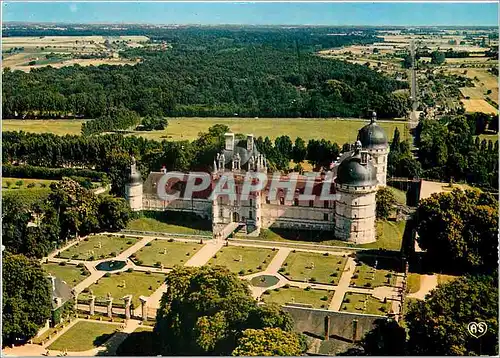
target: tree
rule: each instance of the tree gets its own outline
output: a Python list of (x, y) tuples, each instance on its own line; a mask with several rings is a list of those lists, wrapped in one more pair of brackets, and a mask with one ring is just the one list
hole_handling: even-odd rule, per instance
[(292, 152), (292, 158), (295, 163), (300, 163), (305, 160), (305, 159), (307, 152), (306, 144), (305, 142), (301, 137), (297, 137), (295, 141), (294, 146)]
[(390, 151), (399, 151), (401, 141), (400, 136), (400, 132), (397, 126), (394, 131), (393, 139), (391, 142), (390, 147)]
[(235, 349), (237, 341), (245, 329), (261, 329), (267, 327), (274, 327), (289, 331), (292, 325), (290, 316), (278, 308), (271, 310), (261, 308), (251, 296), (247, 283), (241, 280), (234, 274), (222, 267), (203, 267), (199, 268), (177, 267), (167, 277), (166, 281), (168, 289), (162, 298), (155, 328), (159, 338), (160, 354), (177, 355), (229, 355)]
[(433, 51), (431, 54), (431, 64), (441, 65), (441, 64), (445, 62), (445, 54), (442, 52), (437, 51)]
[[(408, 354), (413, 355), (433, 355), (444, 356), (448, 355), (459, 356), (498, 355), (498, 285), (496, 272), (493, 276), (472, 276), (464, 277), (440, 286), (429, 294), (425, 300), (420, 300), (410, 304), (404, 320), (408, 328)], [(472, 337), (467, 330), (468, 324), (472, 322), (484, 322), (488, 325), (486, 334), (479, 338)]]
[(393, 206), (397, 203), (393, 193), (388, 187), (382, 187), (377, 190), (376, 197), (376, 215), (378, 219), (387, 219), (390, 215), (393, 210)]
[(110, 195), (100, 196), (99, 210), (98, 208), (99, 218), (99, 226), (100, 230), (105, 231), (118, 231), (126, 227), (131, 215), (130, 208), (127, 202), (122, 198), (116, 198)]
[(298, 356), (302, 354), (303, 348), (298, 334), (294, 332), (287, 332), (277, 328), (265, 328), (263, 329), (248, 329), (244, 331), (242, 337), (238, 340), (238, 345), (232, 353), (233, 356)]
[(286, 158), (286, 159), (290, 160), (292, 156), (293, 145), (291, 140), (288, 135), (283, 135), (281, 136), (276, 138), (275, 141), (275, 147), (279, 154)]
[(31, 260), (22, 255), (15, 255), (7, 253), (3, 255), (2, 270), (3, 268), (2, 282), (3, 292), (2, 321), (3, 327), (2, 332), (3, 344), (14, 344), (21, 340), (26, 340), (35, 336), (37, 332), (50, 316), (51, 310), (51, 290), (46, 275), (39, 262), (35, 260)]
[(416, 212), (418, 239), (419, 246), (426, 251), (426, 255), (430, 262), (434, 262), (440, 268), (454, 269), (466, 272), (471, 270), (475, 271), (490, 272), (495, 268), (498, 258), (497, 252), (498, 222), (498, 202), (491, 194), (482, 192), (478, 190), (463, 190), (456, 188), (450, 193), (433, 194), (428, 198), (421, 200)]

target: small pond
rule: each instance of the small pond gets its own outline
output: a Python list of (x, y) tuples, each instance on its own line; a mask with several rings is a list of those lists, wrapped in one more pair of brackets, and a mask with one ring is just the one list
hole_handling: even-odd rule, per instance
[(96, 269), (100, 271), (112, 271), (119, 270), (126, 266), (126, 262), (124, 261), (114, 260), (110, 260), (108, 261), (104, 261), (96, 265)]
[(250, 280), (251, 284), (255, 287), (270, 287), (278, 283), (279, 279), (275, 276), (271, 275), (261, 275), (255, 277)]

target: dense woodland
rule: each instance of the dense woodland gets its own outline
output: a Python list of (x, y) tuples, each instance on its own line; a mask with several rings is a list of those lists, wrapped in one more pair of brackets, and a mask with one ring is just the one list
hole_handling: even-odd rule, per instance
[[(347, 33), (343, 36), (329, 36), (325, 29), (211, 29), (188, 28), (180, 30), (165, 30), (152, 40), (167, 42), (171, 47), (163, 51), (148, 47), (128, 50), (122, 53), (123, 57), (143, 58), (143, 62), (135, 66), (112, 66), (84, 67), (76, 66), (59, 69), (48, 67), (33, 70), (29, 73), (5, 70), (3, 74), (3, 118), (15, 118), (25, 115), (29, 117), (53, 117), (69, 115), (97, 118), (108, 116), (110, 107), (123, 107), (140, 115), (189, 116), (296, 117), (365, 116), (369, 109), (376, 109), (380, 117), (402, 117), (409, 105), (407, 95), (393, 94), (395, 90), (408, 87), (407, 83), (389, 78), (363, 66), (319, 57), (313, 51), (345, 45), (374, 42), (377, 38), (370, 34)], [(125, 129), (132, 124), (126, 119), (120, 126), (109, 129)]]

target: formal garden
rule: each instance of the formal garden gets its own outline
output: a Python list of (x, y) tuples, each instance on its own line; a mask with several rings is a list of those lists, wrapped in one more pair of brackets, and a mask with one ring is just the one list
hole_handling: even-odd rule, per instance
[[(123, 303), (121, 298), (127, 295), (132, 295), (132, 304), (136, 307), (140, 307), (140, 301), (139, 297), (142, 295), (147, 297), (154, 293), (166, 279), (164, 274), (146, 272), (132, 271), (130, 272), (107, 273), (95, 283), (90, 286), (83, 292), (88, 295), (91, 291), (96, 297), (96, 303), (105, 301), (107, 297), (108, 293), (113, 297), (115, 303)], [(85, 299), (86, 295), (82, 295), (81, 298)]]
[(343, 272), (347, 261), (346, 257), (339, 255), (334, 255), (327, 253), (323, 254), (307, 252), (298, 252), (294, 250), (288, 256), (282, 267), (279, 269), (280, 273), (290, 280), (295, 281), (304, 281), (328, 284), (337, 285)]
[(396, 278), (395, 272), (398, 263), (394, 260), (378, 256), (370, 256), (358, 255), (355, 271), (351, 278), (350, 286), (364, 288), (373, 288), (381, 286), (391, 286), (395, 284)]
[(345, 311), (355, 313), (359, 313), (381, 315), (386, 315), (390, 310), (392, 300), (386, 300), (382, 302), (378, 299), (370, 295), (350, 292), (346, 292), (341, 307), (341, 311)]
[(139, 238), (110, 235), (105, 236), (101, 235), (87, 237), (61, 252), (56, 256), (60, 258), (82, 260), (87, 260), (91, 261), (96, 260), (115, 257), (139, 241)]
[(277, 252), (277, 250), (264, 248), (236, 246), (228, 246), (220, 249), (212, 258), (208, 263), (208, 265), (214, 266), (218, 265), (227, 267), (231, 271), (239, 274), (240, 275), (246, 275), (257, 272), (264, 271), (272, 260)]
[(57, 277), (71, 287), (75, 286), (89, 276), (90, 274), (83, 264), (74, 265), (70, 265), (63, 262), (61, 263), (46, 263), (42, 265), (46, 272), (53, 276)]
[(275, 303), (281, 305), (292, 303), (297, 304), (309, 305), (313, 308), (317, 308), (328, 309), (329, 303), (333, 297), (334, 291), (330, 291), (310, 288), (311, 287), (301, 288), (288, 285), (281, 288), (277, 288), (273, 290), (265, 291), (261, 297), (263, 302), (270, 303)]
[(155, 239), (147, 244), (131, 256), (131, 258), (136, 265), (155, 267), (159, 267), (172, 268), (177, 265), (184, 265), (203, 245), (199, 243), (178, 241), (161, 239)]

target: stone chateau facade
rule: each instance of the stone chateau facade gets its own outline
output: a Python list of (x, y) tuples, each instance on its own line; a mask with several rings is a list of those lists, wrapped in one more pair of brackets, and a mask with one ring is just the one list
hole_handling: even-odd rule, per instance
[[(134, 161), (131, 167), (131, 171), (126, 190), (126, 196), (133, 211), (147, 210), (189, 212), (212, 221), (213, 232), (216, 237), (225, 236), (227, 230), (233, 231), (235, 227), (251, 236), (258, 236), (261, 229), (274, 228), (301, 230), (316, 230), (332, 232), (332, 239), (343, 240), (358, 244), (376, 242), (375, 220), (376, 212), (375, 196), (377, 188), (386, 185), (388, 146), (388, 141), (385, 132), (376, 122), (376, 115), (374, 112), (371, 121), (359, 130), (357, 140), (348, 152), (342, 153), (332, 165), (330, 173), (317, 173), (312, 192), (317, 199), (304, 201), (298, 198), (305, 191), (307, 176), (296, 174), (295, 192), (288, 195), (287, 190), (279, 189), (272, 192), (269, 184), (261, 192), (251, 193), (247, 200), (230, 201), (228, 196), (219, 196), (214, 202), (208, 199), (217, 179), (224, 173), (231, 172), (235, 179), (236, 193), (240, 193), (245, 174), (249, 171), (266, 172), (270, 183), (273, 174), (268, 172), (268, 163), (265, 157), (256, 150), (253, 134), (247, 135), (246, 139), (236, 140), (233, 133), (225, 133), (225, 147), (214, 159), (212, 178), (212, 186), (205, 191), (196, 193), (189, 199), (163, 200), (158, 197), (157, 186), (161, 177), (167, 172), (164, 168), (159, 172), (151, 172), (144, 183)], [(319, 199), (326, 174), (333, 175), (334, 179), (330, 184), (330, 193), (337, 194), (335, 200), (323, 201)], [(169, 180), (166, 188), (181, 191), (186, 183), (179, 180)], [(290, 175), (282, 175), (280, 181), (291, 181)]]

